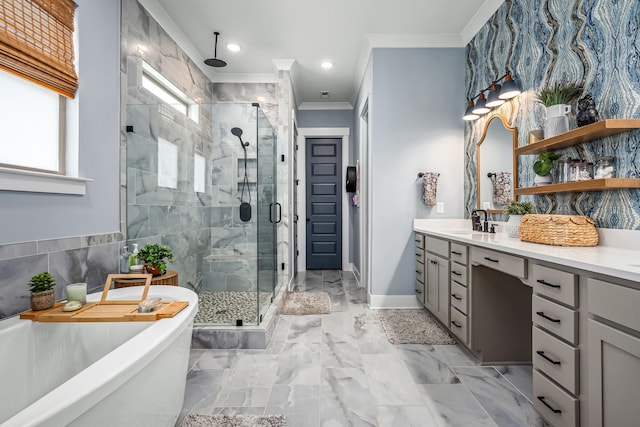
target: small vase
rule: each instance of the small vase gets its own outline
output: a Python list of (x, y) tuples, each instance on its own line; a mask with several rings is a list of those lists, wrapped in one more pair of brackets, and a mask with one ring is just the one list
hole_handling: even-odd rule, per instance
[(511, 215), (511, 213), (505, 227), (507, 233), (509, 237), (518, 238), (519, 234), (518, 235), (521, 219), (523, 215)]
[(152, 274), (154, 277), (162, 275), (163, 272), (162, 272), (161, 268), (154, 265), (145, 264), (146, 271), (150, 274)]
[(547, 118), (544, 122), (544, 137), (545, 139), (553, 137), (569, 131), (569, 124), (568, 117), (564, 115)]
[(540, 176), (536, 174), (534, 178), (534, 185), (537, 186), (547, 185), (552, 183), (553, 181), (552, 176), (553, 175), (549, 174), (542, 176)]
[(53, 307), (55, 303), (55, 294), (53, 289), (50, 290), (36, 293), (31, 293), (30, 299), (31, 303), (31, 310), (36, 311), (45, 310)]

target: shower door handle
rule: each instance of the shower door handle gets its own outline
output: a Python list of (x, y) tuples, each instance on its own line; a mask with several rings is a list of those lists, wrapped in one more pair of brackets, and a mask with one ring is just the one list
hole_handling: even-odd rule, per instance
[(278, 209), (278, 218), (276, 222), (276, 223), (280, 223), (282, 220), (282, 207), (280, 203), (276, 202), (275, 205), (277, 205)]
[[(282, 209), (281, 204), (276, 202), (277, 203), (271, 203), (270, 206), (269, 218), (271, 223), (280, 223), (282, 219)], [(277, 220), (275, 221), (274, 222), (273, 215), (274, 205), (278, 207), (278, 211)]]

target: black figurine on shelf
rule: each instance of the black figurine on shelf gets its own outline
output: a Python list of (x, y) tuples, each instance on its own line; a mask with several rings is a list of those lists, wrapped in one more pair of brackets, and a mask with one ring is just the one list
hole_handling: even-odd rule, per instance
[(590, 93), (581, 98), (578, 102), (578, 111), (576, 117), (576, 122), (579, 127), (599, 121), (599, 115), (596, 109), (595, 102), (592, 97)]

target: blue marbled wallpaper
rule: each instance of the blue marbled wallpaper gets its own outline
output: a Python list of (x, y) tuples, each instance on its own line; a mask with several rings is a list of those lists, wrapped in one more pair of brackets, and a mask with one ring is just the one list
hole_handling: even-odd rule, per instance
[[(510, 68), (524, 93), (493, 111), (506, 115), (510, 123), (519, 129), (519, 146), (526, 145), (529, 131), (542, 128), (544, 113), (542, 105), (536, 102), (534, 95), (544, 84), (564, 80), (579, 82), (594, 97), (601, 119), (616, 118), (640, 118), (640, 0), (507, 0), (467, 45), (466, 82), (467, 96), (472, 97), (504, 73), (505, 68)], [(599, 228), (640, 229), (640, 189), (624, 189), (580, 193), (565, 193), (531, 196), (539, 213), (576, 214), (591, 216)], [(615, 159), (618, 177), (640, 178), (640, 130), (629, 132), (558, 151), (562, 156), (582, 158), (592, 162), (600, 155), (613, 155)], [(465, 124), (465, 204), (468, 214), (476, 207), (475, 184), (475, 146), (489, 115)], [(518, 176), (521, 187), (531, 186), (534, 178), (532, 166), (537, 156), (520, 156)], [(571, 128), (575, 127), (575, 108), (570, 118)], [(465, 104), (461, 99), (461, 114)]]

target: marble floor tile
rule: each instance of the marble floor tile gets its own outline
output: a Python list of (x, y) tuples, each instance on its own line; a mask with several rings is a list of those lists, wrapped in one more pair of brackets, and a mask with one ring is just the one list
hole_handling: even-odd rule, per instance
[(335, 312), (322, 316), (322, 334), (329, 333), (335, 337), (348, 337), (355, 338), (354, 319), (354, 314), (349, 311), (345, 312)]
[(391, 427), (438, 427), (436, 421), (426, 406), (380, 406), (378, 409), (378, 426)]
[(460, 345), (433, 345), (434, 348), (447, 362), (450, 367), (465, 366), (478, 366), (480, 363), (478, 359), (472, 355)]
[(322, 274), (323, 283), (333, 283), (340, 282), (342, 279), (342, 275), (341, 271), (337, 270), (324, 270), (323, 269)]
[(197, 350), (200, 356), (196, 363), (194, 364), (193, 369), (200, 370), (211, 370), (233, 368), (242, 355), (244, 354), (244, 350), (228, 350), (224, 349), (222, 350)]
[(265, 415), (277, 415), (282, 414), (286, 416), (287, 421), (287, 425), (294, 426), (316, 427), (319, 426), (319, 410), (320, 386), (292, 385), (275, 385), (272, 389), (268, 404), (265, 410)]
[(501, 374), (516, 388), (529, 399), (532, 403), (533, 401), (532, 365), (503, 365), (501, 366), (495, 366), (496, 370)]
[(321, 316), (317, 315), (307, 315), (303, 316), (292, 316), (291, 321), (286, 339), (287, 342), (297, 342), (311, 344), (320, 344), (322, 337), (321, 320)]
[(435, 418), (437, 427), (466, 427), (470, 426), (479, 427), (489, 426), (493, 427), (497, 426), (494, 422), (469, 392), (463, 384), (422, 384), (417, 386), (425, 401), (426, 405)]
[(367, 323), (359, 325), (356, 319), (355, 327), (356, 337), (359, 344), (361, 354), (373, 354), (396, 353), (397, 351), (396, 347), (389, 342), (386, 336), (381, 324), (377, 323)]
[(226, 370), (193, 370), (187, 376), (185, 395), (182, 411), (184, 415), (191, 414), (210, 414), (214, 406), (215, 401), (221, 389), (223, 380), (228, 373)]
[(279, 357), (279, 363), (276, 376), (276, 384), (293, 385), (293, 384), (312, 385), (319, 385), (321, 376), (321, 343), (294, 343), (286, 343)]
[(271, 387), (277, 381), (277, 370), (279, 366), (279, 355), (275, 354), (243, 354), (238, 357), (234, 367), (224, 380), (223, 385), (223, 389), (237, 389), (251, 387)]
[(333, 368), (362, 367), (362, 358), (360, 354), (358, 342), (354, 336), (344, 335), (335, 335), (327, 331), (323, 336), (321, 360), (321, 364), (322, 368)]
[(380, 355), (362, 354), (363, 367), (369, 381), (371, 395), (373, 396), (377, 405), (422, 405), (423, 401), (405, 363), (396, 355)]
[(357, 426), (376, 426), (377, 407), (372, 404), (373, 398), (369, 391), (369, 386), (366, 374), (361, 368), (329, 368), (322, 370), (322, 380), (320, 400), (320, 425), (330, 427)]
[(189, 358), (188, 367), (188, 371), (190, 371), (199, 360), (205, 350), (199, 349), (193, 349), (190, 351)]
[(213, 408), (212, 414), (229, 415), (265, 415), (265, 407), (249, 407), (217, 407)]
[(215, 407), (266, 407), (271, 389), (271, 387), (245, 387), (243, 388), (233, 389), (225, 388), (221, 390), (214, 404)]
[(545, 426), (542, 418), (535, 410), (529, 401), (492, 367), (455, 367), (454, 371), (462, 383), (466, 387), (499, 427), (514, 426)]
[(400, 354), (404, 361), (416, 384), (446, 384), (459, 383), (459, 381), (447, 363), (447, 359), (441, 355), (430, 345), (407, 344), (397, 346)]
[(292, 291), (313, 291), (322, 290), (323, 284), (322, 280), (319, 276), (318, 278), (314, 278), (303, 280), (295, 280)]

